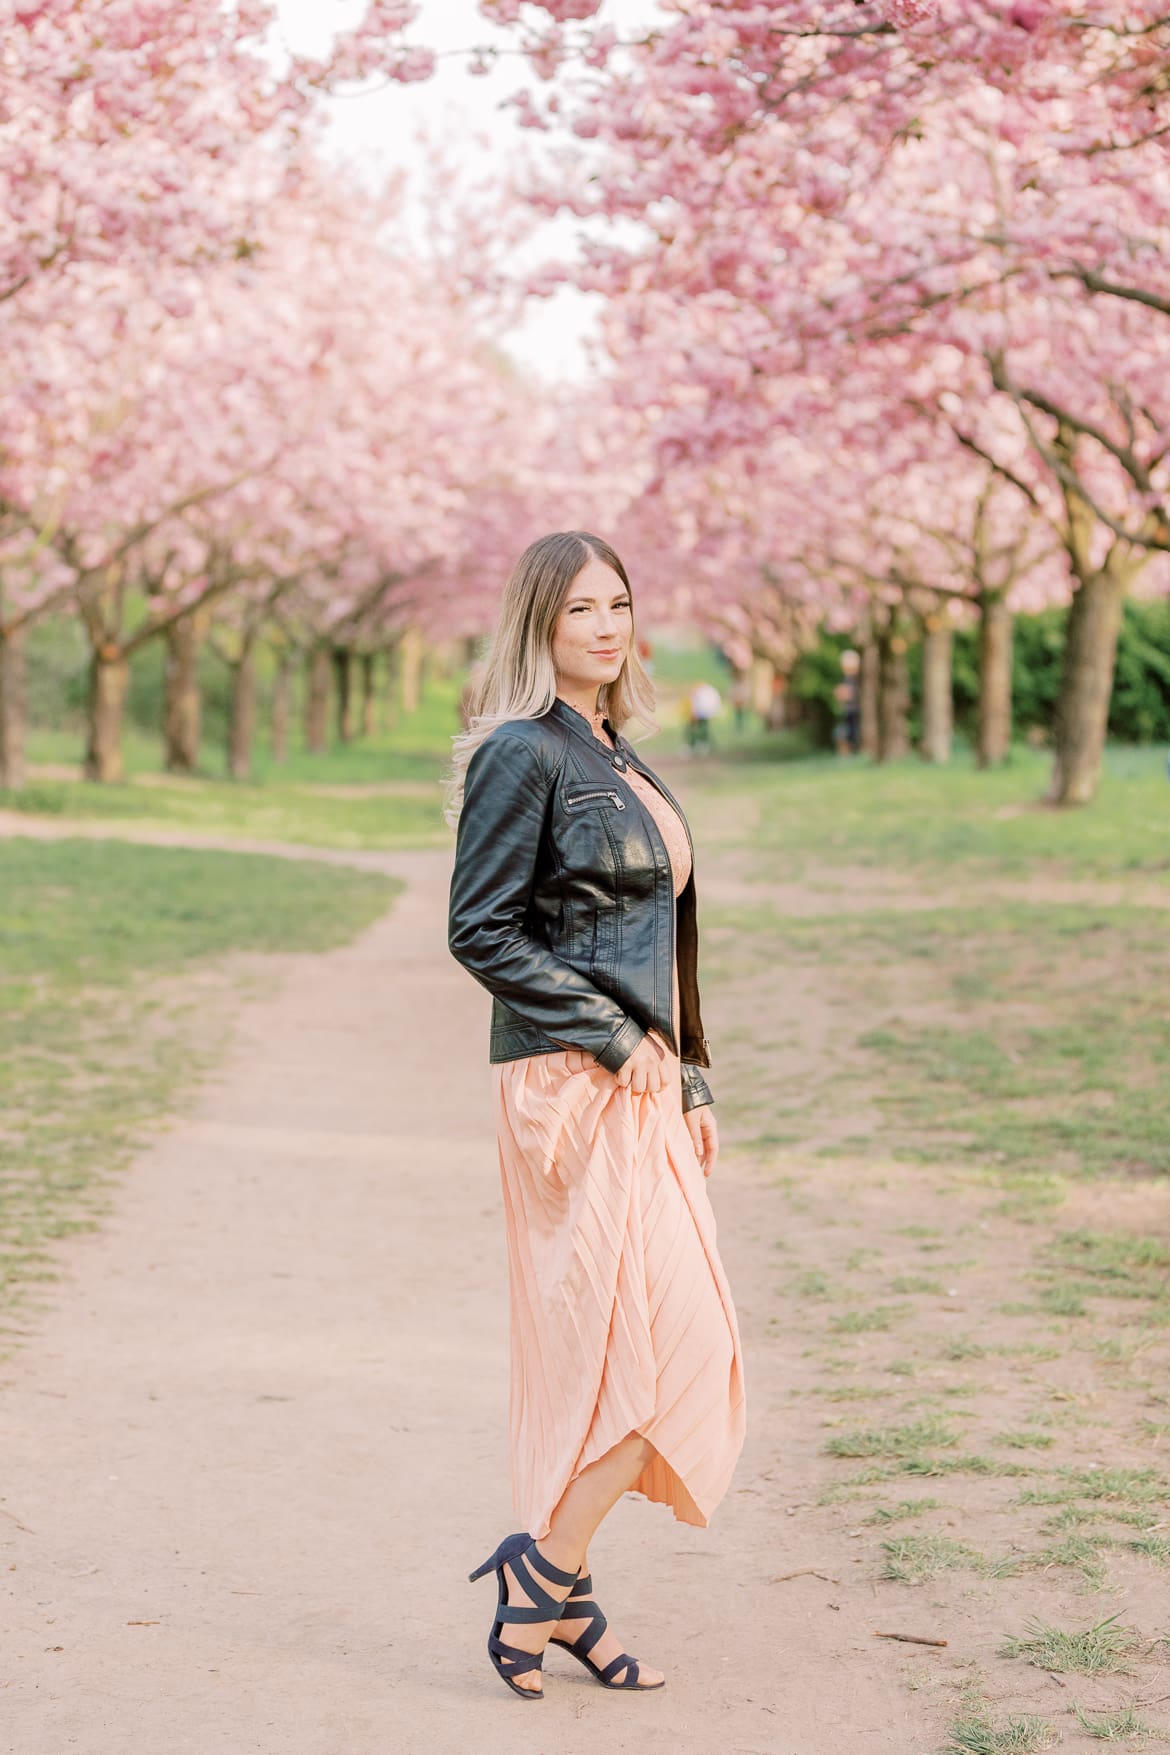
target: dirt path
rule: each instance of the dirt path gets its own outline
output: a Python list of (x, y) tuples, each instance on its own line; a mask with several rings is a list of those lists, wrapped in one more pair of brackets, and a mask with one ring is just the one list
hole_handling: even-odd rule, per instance
[[(484, 1650), (494, 1592), (465, 1575), (512, 1526), (506, 1464), (506, 1270), (486, 1058), (487, 998), (445, 953), (448, 853), (337, 855), (401, 874), (409, 884), (391, 913), (345, 950), (277, 963), (271, 994), (243, 1007), (221, 1071), (126, 1173), (115, 1212), (100, 1232), (70, 1239), (31, 1336), (1, 1370), (0, 1562), (8, 1588), (0, 1676), (0, 1746), (15, 1755), (387, 1755), (602, 1755), (681, 1750), (686, 1755), (925, 1755), (938, 1746), (985, 1654), (1028, 1610), (1086, 1620), (1068, 1577), (1007, 1581), (955, 1573), (917, 1590), (879, 1580), (882, 1535), (848, 1499), (818, 1503), (854, 1467), (824, 1454), (828, 1434), (880, 1416), (827, 1403), (827, 1387), (889, 1388), (897, 1358), (955, 1379), (937, 1360), (954, 1327), (975, 1333), (1024, 1266), (1034, 1243), (972, 1187), (891, 1166), (819, 1166), (793, 1181), (731, 1149), (711, 1183), (723, 1256), (739, 1308), (747, 1356), (750, 1437), (732, 1489), (707, 1532), (676, 1525), (662, 1508), (624, 1500), (590, 1556), (600, 1598), (628, 1647), (667, 1671), (667, 1689), (642, 1701), (602, 1691), (559, 1651), (547, 1658), (548, 1697), (530, 1713), (490, 1672)], [(886, 1273), (921, 1265), (911, 1222), (930, 1228), (967, 1262), (908, 1330), (826, 1336), (832, 1314), (793, 1286), (794, 1271), (844, 1275), (860, 1244)], [(937, 1526), (969, 1539), (1004, 1535), (1004, 1482), (952, 1477), (888, 1489), (938, 1494)], [(1059, 1682), (1006, 1660), (991, 1692), (1033, 1709), (1069, 1710)], [(995, 1364), (978, 1377), (1007, 1424), (1022, 1414), (1028, 1368)], [(1116, 1459), (1124, 1447), (1109, 1429), (1084, 1434), (1084, 1453)], [(874, 1639), (879, 1629), (947, 1637), (939, 1650)], [(1089, 1375), (1073, 1372), (1066, 1393), (1089, 1393)], [(1073, 1692), (1091, 1705), (1106, 1689), (1095, 1682)], [(210, 846), (197, 835), (141, 837)], [(1138, 1619), (1155, 1632), (1153, 1598)]]

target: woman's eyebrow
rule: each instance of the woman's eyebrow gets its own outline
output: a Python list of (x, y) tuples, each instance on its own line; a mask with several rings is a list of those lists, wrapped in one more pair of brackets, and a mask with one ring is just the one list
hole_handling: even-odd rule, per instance
[[(598, 600), (591, 596), (580, 596), (569, 601), (569, 608), (577, 604), (593, 603)], [(623, 601), (629, 599), (629, 592), (623, 591), (614, 595), (613, 601)]]

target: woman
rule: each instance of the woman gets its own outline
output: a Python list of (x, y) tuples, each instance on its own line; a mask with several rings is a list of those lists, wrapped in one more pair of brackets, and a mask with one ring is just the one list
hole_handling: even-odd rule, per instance
[(620, 731), (632, 715), (652, 725), (653, 692), (635, 643), (631, 586), (618, 555), (596, 536), (571, 531), (547, 536), (529, 546), (510, 577), (466, 732), (455, 739), (448, 819), (458, 830), (449, 915), (450, 951), (493, 995), (489, 1045), (507, 1233), (511, 1319), (510, 1435), (513, 1506), (526, 1525), (470, 1575), (496, 1571), (498, 1599), (488, 1646), (492, 1664), (516, 1694), (540, 1699), (542, 1654), (549, 1639), (574, 1653), (605, 1686), (650, 1690), (665, 1678), (624, 1652), (591, 1595), (587, 1545), (608, 1510), (631, 1488), (668, 1506), (679, 1521), (704, 1526), (727, 1487), (744, 1439), (744, 1398), (737, 1318), (718, 1254), (706, 1184), (719, 1150), (699, 1007), (693, 849), (681, 809)]

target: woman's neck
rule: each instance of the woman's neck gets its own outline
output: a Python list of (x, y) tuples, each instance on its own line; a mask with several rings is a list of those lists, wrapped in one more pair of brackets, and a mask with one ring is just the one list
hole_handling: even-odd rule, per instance
[(558, 697), (591, 722), (599, 724), (605, 713), (597, 705), (597, 690), (581, 692), (561, 687), (557, 689)]
[(603, 728), (605, 713), (604, 709), (595, 706), (590, 710), (558, 689), (558, 698), (579, 713), (589, 725), (594, 737), (607, 744), (611, 741)]

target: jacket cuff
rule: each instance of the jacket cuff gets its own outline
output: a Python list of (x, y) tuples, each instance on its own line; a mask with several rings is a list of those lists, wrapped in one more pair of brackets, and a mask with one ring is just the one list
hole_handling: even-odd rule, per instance
[(633, 1017), (627, 1017), (602, 1050), (596, 1054), (596, 1058), (606, 1069), (616, 1073), (633, 1052), (646, 1033)]
[(684, 1113), (695, 1107), (713, 1103), (714, 1098), (703, 1074), (695, 1064), (683, 1062), (681, 1066), (682, 1109)]

